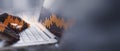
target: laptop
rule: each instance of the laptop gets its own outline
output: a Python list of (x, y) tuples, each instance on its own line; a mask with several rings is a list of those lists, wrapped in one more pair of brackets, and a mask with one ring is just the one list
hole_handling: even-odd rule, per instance
[[(4, 50), (8, 49), (18, 48), (22, 47), (20, 48), (25, 47), (39, 45), (44, 45), (53, 44), (57, 43), (57, 40), (55, 35), (53, 34), (48, 30), (40, 23), (36, 21), (36, 23), (34, 18), (36, 17), (33, 17), (33, 20), (28, 20), (30, 21), (25, 20), (30, 23), (30, 27), (25, 30), (19, 34), (20, 38), (20, 40), (16, 43), (12, 45), (7, 47), (3, 47), (4, 45), (4, 41), (0, 42), (0, 50), (3, 50), (6, 49)], [(23, 17), (23, 19), (24, 19), (24, 18)]]

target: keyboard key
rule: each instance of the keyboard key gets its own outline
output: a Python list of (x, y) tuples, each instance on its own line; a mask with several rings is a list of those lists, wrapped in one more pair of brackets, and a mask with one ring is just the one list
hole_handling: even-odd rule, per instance
[(30, 36), (31, 42), (38, 41), (36, 39), (29, 29), (28, 29), (24, 32), (26, 32), (26, 34), (28, 34), (29, 38)]
[[(31, 27), (30, 31), (31, 29), (31, 31), (34, 35), (38, 41), (43, 41), (43, 39), (39, 34), (37, 31), (38, 30), (34, 30), (37, 28)], [(40, 32), (40, 34), (41, 34), (41, 33)]]
[(44, 32), (43, 34), (43, 31), (36, 27), (33, 28), (36, 28), (37, 32), (42, 34), (38, 34), (40, 35), (46, 40), (50, 39), (49, 38)]
[(24, 42), (30, 42), (31, 41), (28, 37), (25, 32), (22, 32), (21, 35), (23, 39)]

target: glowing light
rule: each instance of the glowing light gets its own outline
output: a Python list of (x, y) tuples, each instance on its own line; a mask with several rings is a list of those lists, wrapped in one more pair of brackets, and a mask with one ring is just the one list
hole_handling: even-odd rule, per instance
[(44, 22), (42, 23), (45, 27), (50, 28), (54, 23), (57, 27), (67, 29), (68, 27), (71, 23), (71, 21), (67, 22), (66, 23), (62, 17), (61, 19), (59, 18), (54, 14), (53, 14), (49, 17), (51, 18), (46, 18)]
[(3, 32), (4, 32), (6, 26), (4, 24), (0, 23), (0, 31)]
[(10, 25), (12, 28), (16, 28), (18, 24), (19, 27), (20, 25), (19, 30), (21, 30), (21, 28), (22, 28), (24, 24), (23, 20), (19, 21), (18, 18), (15, 18), (15, 19), (10, 15), (8, 15), (8, 16), (3, 23), (0, 23), (0, 28), (1, 32), (4, 32), (5, 28), (5, 26), (6, 28), (8, 24), (12, 24)]

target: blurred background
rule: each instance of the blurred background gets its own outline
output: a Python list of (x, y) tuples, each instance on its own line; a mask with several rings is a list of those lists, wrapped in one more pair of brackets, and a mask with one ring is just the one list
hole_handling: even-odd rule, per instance
[[(120, 1), (114, 0), (0, 0), (0, 13), (4, 13), (5, 12), (10, 13), (10, 14), (19, 16), (24, 19), (27, 20), (31, 20), (27, 22), (32, 22), (32, 21), (36, 22), (40, 22), (41, 23), (51, 32), (56, 36), (57, 36), (58, 43), (49, 45), (44, 45), (32, 46), (21, 48), (6, 50), (4, 51), (119, 51), (120, 49), (120, 30), (119, 32), (120, 28), (120, 13)], [(25, 18), (26, 17), (28, 18)]]

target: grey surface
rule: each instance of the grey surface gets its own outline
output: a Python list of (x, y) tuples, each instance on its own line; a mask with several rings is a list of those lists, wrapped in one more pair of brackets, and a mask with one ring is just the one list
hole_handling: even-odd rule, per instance
[(1, 50), (4, 51), (57, 51), (57, 48), (53, 45), (45, 45), (41, 46), (35, 46), (22, 48), (15, 49), (7, 50)]
[[(119, 41), (120, 37), (120, 4), (119, 6), (120, 1), (112, 0), (69, 0), (71, 1), (65, 0), (60, 0), (61, 4), (60, 5), (64, 6), (63, 11), (62, 9), (63, 15), (64, 15), (69, 18), (74, 18), (76, 19), (76, 23), (74, 25), (71, 29), (64, 33), (61, 43), (60, 42), (61, 50), (59, 51), (119, 51), (120, 49), (120, 39)], [(59, 8), (58, 6), (57, 8)]]

